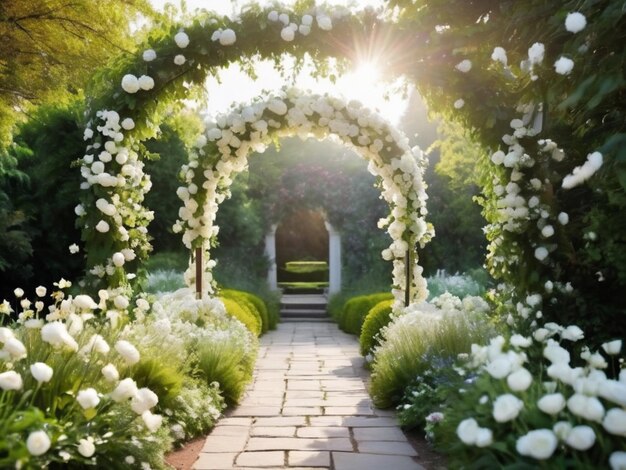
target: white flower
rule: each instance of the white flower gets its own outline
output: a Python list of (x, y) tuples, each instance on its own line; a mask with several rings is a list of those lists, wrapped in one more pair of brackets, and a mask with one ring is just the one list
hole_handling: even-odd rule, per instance
[(4, 351), (8, 352), (13, 360), (19, 360), (27, 356), (27, 352), (26, 348), (22, 342), (16, 338), (8, 338), (4, 344)]
[(140, 361), (140, 356), (139, 352), (132, 344), (127, 341), (123, 340), (119, 340), (115, 345), (115, 349), (124, 359), (128, 365), (133, 365)]
[(531, 431), (517, 440), (516, 445), (516, 450), (520, 455), (527, 456), (540, 460), (544, 460), (550, 458), (554, 452), (558, 444), (558, 441), (554, 433), (548, 429), (539, 429), (537, 430)]
[(560, 333), (562, 339), (565, 339), (574, 342), (584, 338), (584, 333), (577, 325), (571, 325), (566, 328)]
[(86, 128), (84, 131), (83, 139), (86, 140), (91, 139), (93, 136), (93, 130), (90, 128)]
[(140, 298), (136, 300), (137, 307), (141, 310), (143, 311), (147, 311), (150, 309), (150, 305), (148, 301), (142, 298)]
[(119, 378), (119, 373), (117, 369), (113, 364), (110, 363), (106, 365), (101, 369), (101, 372), (105, 379), (106, 380), (110, 382), (115, 382), (120, 379)]
[(272, 112), (279, 115), (283, 115), (286, 114), (288, 109), (287, 106), (282, 100), (278, 99), (272, 99), (268, 104), (268, 109)]
[(221, 34), (219, 40), (220, 44), (224, 46), (228, 46), (234, 44), (236, 41), (236, 32), (231, 29), (225, 29)]
[(177, 54), (174, 58), (174, 63), (179, 66), (184, 64), (186, 61), (186, 60), (185, 56), (181, 54)]
[(519, 334), (513, 334), (510, 339), (510, 343), (511, 345), (516, 347), (523, 348), (529, 347), (532, 343), (532, 339), (530, 338), (525, 337)]
[(20, 390), (23, 385), (22, 377), (18, 373), (14, 371), (7, 371), (0, 374), (0, 388), (5, 391), (12, 390)]
[(275, 22), (279, 20), (279, 15), (277, 11), (273, 10), (269, 12), (268, 16), (268, 20), (271, 21)]
[(138, 80), (139, 87), (143, 90), (147, 91), (152, 89), (153, 88), (154, 88), (155, 83), (153, 78), (149, 76), (146, 75), (142, 75)]
[(567, 225), (569, 221), (569, 216), (567, 213), (563, 212), (560, 212), (558, 216), (558, 220), (561, 225)]
[(45, 382), (49, 382), (51, 380), (53, 373), (53, 369), (45, 363), (41, 362), (36, 362), (30, 366), (30, 370), (33, 377), (40, 384)]
[(293, 29), (291, 27), (287, 26), (281, 30), (281, 37), (284, 41), (291, 42), (295, 37), (295, 33)]
[(487, 447), (493, 443), (493, 433), (491, 429), (485, 428), (479, 428), (476, 435), (475, 444), (478, 447)]
[(610, 355), (617, 355), (621, 352), (622, 344), (622, 340), (618, 339), (619, 340), (615, 340), (608, 342), (602, 344), (602, 347), (605, 352)]
[(606, 414), (603, 420), (602, 424), (605, 429), (610, 433), (616, 435), (620, 435), (626, 438), (626, 410), (618, 408), (611, 408)]
[(554, 235), (555, 231), (553, 226), (551, 225), (547, 225), (542, 228), (541, 233), (545, 238), (548, 238)]
[(51, 441), (46, 432), (42, 431), (36, 431), (29, 434), (26, 443), (27, 448), (30, 454), (34, 456), (39, 456), (45, 454), (49, 449), (51, 445)]
[(570, 189), (581, 184), (592, 176), (599, 170), (603, 163), (603, 155), (599, 152), (593, 152), (587, 156), (587, 159), (583, 165), (575, 167), (571, 174), (565, 176), (562, 183), (562, 187), (566, 189)]
[(491, 59), (495, 61), (500, 62), (505, 66), (506, 66), (508, 61), (505, 49), (501, 47), (495, 47), (493, 52), (491, 56)]
[(486, 371), (494, 378), (499, 379), (505, 378), (511, 371), (513, 367), (511, 360), (508, 356), (504, 354), (500, 354), (485, 367)]
[(71, 254), (75, 254), (79, 252), (79, 250), (80, 250), (78, 245), (74, 243), (75, 244), (70, 245), (69, 247), (69, 251)]
[(599, 388), (598, 393), (601, 397), (614, 403), (621, 405), (622, 407), (626, 407), (626, 383), (624, 369), (620, 373), (620, 381), (612, 380), (606, 380), (602, 383), (602, 387)]
[(284, 25), (288, 25), (290, 23), (290, 19), (288, 14), (284, 13), (282, 13), (278, 16), (278, 20), (284, 24)]
[(612, 470), (626, 470), (626, 452), (622, 451), (615, 451), (610, 455), (609, 460), (609, 464)]
[(15, 297), (20, 298), (24, 295), (24, 293), (23, 289), (19, 288), (17, 288), (13, 290)]
[(138, 92), (140, 88), (138, 80), (136, 76), (131, 74), (126, 74), (123, 78), (121, 83), (122, 89), (128, 93), (133, 94)]
[(117, 295), (113, 301), (115, 306), (115, 307), (121, 310), (125, 310), (128, 307), (129, 303), (128, 298), (122, 295), (118, 295), (118, 297)]
[(596, 437), (595, 433), (591, 427), (585, 425), (581, 425), (572, 428), (565, 441), (569, 446), (577, 450), (585, 451), (592, 447), (595, 443)]
[(121, 252), (117, 252), (112, 255), (112, 260), (113, 264), (117, 267), (119, 267), (123, 266), (125, 262), (125, 258), (123, 254)]
[(558, 438), (563, 441), (567, 438), (572, 429), (572, 424), (567, 421), (560, 421), (555, 423), (553, 427), (553, 431)]
[(155, 406), (158, 402), (158, 396), (154, 392), (147, 388), (140, 388), (137, 392), (132, 398), (131, 403), (131, 409), (139, 415), (150, 409)]
[(464, 443), (468, 445), (474, 445), (476, 439), (476, 435), (479, 429), (478, 424), (474, 418), (469, 418), (460, 422), (456, 429), (456, 433), (460, 440)]
[(548, 254), (549, 254), (548, 250), (544, 247), (538, 247), (537, 249), (536, 247), (534, 254), (535, 258), (539, 260), (540, 261), (542, 261), (547, 258)]
[(93, 456), (96, 450), (93, 438), (91, 437), (85, 439), (79, 439), (78, 451), (83, 457), (89, 458)]
[(582, 14), (578, 12), (572, 12), (567, 15), (565, 22), (565, 26), (566, 30), (572, 33), (577, 33), (581, 31), (585, 28), (587, 23), (586, 21), (586, 17)]
[(95, 408), (99, 404), (100, 400), (97, 391), (93, 388), (86, 388), (88, 389), (80, 390), (77, 395), (76, 399), (82, 408), (85, 409)]
[(38, 286), (35, 290), (37, 296), (42, 297), (43, 297), (46, 295), (47, 289), (43, 286)]
[(528, 51), (529, 60), (531, 64), (539, 64), (543, 61), (545, 52), (545, 46), (541, 43), (536, 42), (530, 47)]
[(472, 67), (472, 63), (470, 60), (466, 59), (458, 63), (455, 67), (457, 70), (463, 73), (466, 73), (470, 71)]
[(317, 15), (316, 20), (319, 28), (323, 30), (328, 31), (332, 29), (332, 22), (330, 17), (326, 15), (322, 14), (321, 15)]
[(98, 305), (90, 296), (83, 294), (77, 296), (73, 299), (73, 303), (76, 308), (81, 309), (90, 310), (98, 308)]
[(465, 103), (463, 99), (459, 99), (454, 102), (454, 108), (457, 109), (462, 109), (465, 104)]
[(147, 429), (152, 433), (159, 429), (162, 423), (163, 419), (162, 415), (152, 414), (148, 409), (141, 414), (142, 419), (145, 424)]
[(503, 394), (494, 400), (493, 409), (493, 417), (498, 422), (505, 422), (510, 421), (516, 418), (524, 405), (523, 401), (511, 394)]
[(507, 383), (511, 390), (516, 391), (526, 391), (531, 384), (533, 379), (532, 376), (528, 370), (522, 367), (510, 374), (507, 378)]
[(41, 336), (42, 340), (56, 347), (66, 346), (75, 351), (78, 349), (78, 345), (73, 337), (69, 333), (65, 324), (58, 321), (50, 322), (44, 325), (41, 330)]
[(94, 352), (102, 354), (107, 354), (110, 350), (110, 346), (102, 336), (98, 334), (94, 334), (89, 340), (86, 344), (80, 351), (87, 354)]
[(111, 397), (115, 402), (120, 402), (133, 397), (137, 393), (138, 389), (136, 384), (134, 380), (130, 378), (126, 378), (119, 382), (116, 388), (111, 393)]
[(109, 225), (106, 221), (102, 220), (100, 220), (95, 227), (97, 231), (101, 233), (105, 233), (109, 231)]
[(594, 422), (601, 422), (604, 416), (604, 408), (600, 401), (595, 397), (588, 397), (584, 395), (576, 393), (569, 398), (567, 402), (567, 408), (574, 414)]
[(307, 14), (303, 15), (301, 22), (303, 24), (301, 25), (310, 26), (313, 24), (313, 18), (311, 15)]
[(155, 51), (152, 49), (148, 49), (144, 51), (142, 57), (144, 61), (149, 62), (150, 62), (156, 59), (157, 56)]
[(176, 44), (179, 48), (186, 48), (189, 44), (190, 41), (188, 35), (184, 32), (180, 32), (175, 35), (174, 40)]
[(569, 75), (574, 67), (574, 61), (566, 57), (560, 57), (554, 64), (555, 70), (557, 74), (564, 75)]
[(537, 403), (539, 409), (545, 413), (552, 415), (556, 415), (563, 410), (566, 404), (564, 396), (560, 393), (555, 393), (551, 394), (548, 394), (539, 399)]
[(123, 129), (127, 130), (131, 130), (135, 127), (135, 123), (133, 119), (131, 118), (126, 118), (122, 120), (121, 125)]

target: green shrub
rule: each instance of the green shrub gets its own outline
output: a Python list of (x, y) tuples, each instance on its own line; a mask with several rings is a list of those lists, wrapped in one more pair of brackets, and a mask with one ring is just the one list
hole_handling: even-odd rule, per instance
[(350, 298), (350, 294), (342, 291), (329, 297), (327, 305), (327, 309), (328, 313), (333, 320), (338, 323), (347, 300)]
[(268, 332), (269, 326), (269, 317), (268, 310), (263, 300), (254, 294), (248, 292), (230, 289), (225, 289), (221, 291), (221, 295), (236, 301), (241, 301), (246, 304), (247, 307), (255, 310), (258, 314), (261, 320), (262, 326), (262, 333)]
[(236, 300), (232, 298), (224, 297), (219, 298), (223, 302), (227, 312), (230, 315), (242, 322), (257, 338), (261, 333), (261, 319), (259, 313), (245, 304), (250, 304), (240, 299)]
[(370, 354), (375, 347), (379, 345), (381, 339), (379, 334), (382, 328), (386, 326), (391, 321), (391, 317), (393, 300), (384, 300), (374, 306), (368, 313), (363, 323), (359, 340), (360, 344), (360, 351), (363, 356)]
[(365, 318), (368, 313), (375, 305), (384, 300), (394, 299), (391, 293), (378, 293), (368, 295), (355, 297), (349, 300), (346, 303), (339, 321), (339, 325), (342, 330), (348, 333), (356, 335), (360, 335), (362, 325)]
[(159, 399), (158, 408), (161, 413), (168, 409), (172, 410), (176, 405), (176, 398), (179, 395), (185, 381), (185, 376), (184, 372), (176, 368), (169, 366), (160, 358), (149, 358), (145, 359), (141, 359), (134, 367), (131, 374), (138, 387), (147, 387), (158, 395)]
[(232, 405), (238, 402), (252, 376), (253, 364), (242, 357), (240, 348), (228, 341), (214, 341), (209, 343), (203, 343), (198, 345), (197, 353), (197, 367), (207, 384), (217, 382), (227, 404)]

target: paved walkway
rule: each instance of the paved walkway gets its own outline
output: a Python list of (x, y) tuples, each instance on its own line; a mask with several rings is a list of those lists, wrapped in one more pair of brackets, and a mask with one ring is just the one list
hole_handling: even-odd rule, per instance
[(423, 468), (413, 458), (417, 454), (395, 422), (392, 412), (375, 410), (366, 391), (367, 373), (364, 369), (355, 338), (339, 331), (334, 323), (297, 322), (279, 324), (277, 331), (269, 332), (262, 339), (254, 380), (241, 404), (222, 419), (208, 437), (194, 468), (198, 470), (244, 468), (268, 468), (356, 470), (414, 470)]

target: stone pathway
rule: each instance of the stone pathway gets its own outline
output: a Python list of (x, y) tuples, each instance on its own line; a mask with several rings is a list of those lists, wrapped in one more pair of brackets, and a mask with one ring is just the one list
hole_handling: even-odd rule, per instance
[(367, 377), (355, 338), (342, 332), (332, 323), (297, 322), (279, 324), (278, 329), (262, 337), (254, 380), (240, 405), (223, 418), (209, 436), (193, 468), (197, 470), (244, 468), (252, 469), (267, 468), (357, 470), (409, 470), (424, 469), (413, 459), (417, 454), (397, 425), (392, 412), (375, 410), (366, 391)]

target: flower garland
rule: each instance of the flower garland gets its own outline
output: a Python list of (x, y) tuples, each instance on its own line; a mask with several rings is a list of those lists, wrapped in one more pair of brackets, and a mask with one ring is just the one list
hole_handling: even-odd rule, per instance
[[(285, 90), (280, 94), (240, 107), (208, 124), (206, 131), (199, 139), (188, 163), (182, 169), (181, 174), (186, 185), (179, 188), (177, 194), (183, 202), (174, 231), (183, 234), (183, 242), (188, 249), (203, 247), (208, 259), (211, 242), (215, 240), (219, 229), (214, 223), (219, 204), (229, 196), (228, 189), (235, 175), (247, 167), (247, 158), (253, 152), (263, 152), (272, 139), (294, 135), (306, 138), (312, 135), (319, 139), (333, 136), (369, 161), (368, 171), (380, 178), (382, 196), (390, 206), (390, 215), (379, 224), (380, 228), (386, 228), (394, 242), (383, 253), (383, 259), (393, 260), (393, 291), (399, 306), (404, 299), (406, 278), (405, 257), (417, 243), (424, 244), (432, 237), (432, 230), (425, 221), (427, 196), (422, 178), (425, 160), (420, 148), (409, 148), (407, 138), (380, 117), (355, 101), (348, 102), (326, 95), (309, 95), (292, 88)], [(411, 301), (422, 300), (427, 296), (426, 284), (422, 276), (422, 270), (415, 255), (411, 261)], [(205, 292), (211, 292), (211, 264), (207, 264), (208, 272), (203, 278)], [(190, 286), (195, 282), (195, 273), (191, 266), (184, 277)]]

